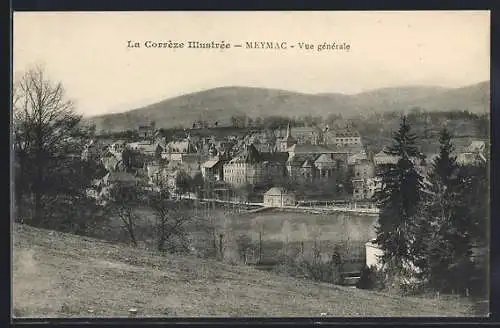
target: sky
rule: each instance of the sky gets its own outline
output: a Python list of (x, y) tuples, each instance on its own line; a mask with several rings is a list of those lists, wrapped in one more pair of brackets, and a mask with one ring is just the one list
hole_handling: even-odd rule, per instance
[[(447, 87), (459, 87), (484, 81), (490, 79), (490, 11), (327, 12), (316, 12), (26, 12), (15, 12), (13, 22), (13, 72), (15, 77), (33, 65), (42, 65), (52, 80), (62, 82), (69, 98), (75, 102), (77, 111), (85, 116), (89, 116), (126, 111), (183, 94), (223, 86), (241, 86), (275, 88), (308, 93), (356, 93), (383, 87), (414, 85), (433, 85)], [(144, 41), (158, 42), (185, 42), (191, 40), (223, 42), (233, 44), (243, 44), (243, 48), (217, 49), (195, 49), (145, 48)], [(245, 49), (246, 41), (286, 41), (289, 46), (287, 50)], [(317, 51), (317, 44), (348, 43), (350, 50), (329, 50)], [(298, 47), (299, 42), (314, 44), (314, 50), (303, 50)], [(127, 48), (128, 40), (140, 42), (142, 48)]]

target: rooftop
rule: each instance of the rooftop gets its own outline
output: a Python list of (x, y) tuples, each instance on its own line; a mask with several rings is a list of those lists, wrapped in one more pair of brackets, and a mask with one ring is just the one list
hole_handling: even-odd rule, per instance
[(249, 145), (245, 145), (243, 150), (239, 153), (232, 159), (231, 159), (230, 163), (255, 163), (262, 162), (263, 160), (262, 156), (252, 143)]
[(270, 196), (288, 194), (294, 194), (288, 191), (283, 187), (273, 187), (266, 191), (265, 194), (266, 196)]

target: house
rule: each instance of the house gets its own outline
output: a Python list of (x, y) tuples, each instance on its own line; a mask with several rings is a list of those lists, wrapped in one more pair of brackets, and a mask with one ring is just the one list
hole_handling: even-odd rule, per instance
[(81, 160), (86, 161), (90, 161), (90, 160), (94, 161), (98, 161), (100, 156), (101, 148), (99, 144), (94, 140), (90, 140), (89, 142), (85, 144), (80, 156)]
[(266, 191), (264, 195), (264, 206), (272, 207), (295, 206), (296, 202), (296, 198), (294, 194), (288, 191), (282, 187), (274, 187)]
[(485, 152), (486, 148), (486, 144), (484, 141), (476, 140), (475, 140), (470, 143), (470, 144), (466, 149), (466, 151), (471, 152)]
[(127, 144), (126, 141), (122, 140), (119, 140), (115, 141), (111, 144), (110, 144), (108, 149), (112, 152), (115, 153), (121, 153), (125, 148)]
[(224, 181), (234, 186), (239, 186), (247, 184), (255, 185), (264, 184), (275, 179), (284, 177), (286, 173), (285, 168), (285, 162), (287, 157), (287, 153), (260, 153), (253, 144), (243, 146), (243, 150), (225, 164), (223, 170), (223, 177)]
[(456, 152), (457, 163), (461, 165), (478, 165), (487, 162), (486, 154), (488, 149), (486, 147), (486, 143), (483, 141), (479, 141), (475, 140), (470, 143), (467, 147), (461, 148), (464, 150)]
[(127, 145), (129, 149), (136, 151), (146, 156), (151, 158), (152, 157), (159, 158), (164, 149), (163, 148), (160, 143), (155, 143), (147, 142), (141, 141), (143, 142), (136, 142), (130, 143)]
[(140, 137), (145, 139), (149, 139), (153, 137), (155, 133), (155, 123), (151, 121), (150, 125), (140, 125), (137, 130), (138, 133)]
[(280, 130), (282, 129), (275, 130), (275, 137), (282, 140), (288, 138), (292, 140), (298, 144), (309, 144), (316, 145), (321, 143), (322, 137), (322, 130), (317, 127), (293, 127), (293, 129), (290, 128), (290, 124), (288, 124), (286, 131)]
[(223, 166), (224, 168), (224, 161), (219, 157), (213, 157), (207, 161), (202, 164), (201, 169), (202, 175), (205, 180), (212, 181), (223, 181), (224, 174)]
[(357, 160), (353, 167), (353, 174), (355, 179), (366, 179), (373, 178), (375, 175), (375, 166), (373, 162), (367, 159), (360, 159), (362, 160)]
[[(299, 144), (291, 146), (288, 150), (289, 155), (288, 164), (295, 166), (299, 165), (303, 168), (309, 168), (310, 164), (317, 171), (315, 177), (328, 177), (333, 176), (333, 172), (347, 172), (349, 151), (335, 147), (328, 147), (320, 145), (297, 145)], [(288, 170), (290, 175), (293, 176), (293, 170), (290, 166)], [(308, 163), (304, 162), (308, 159)]]
[(397, 164), (399, 158), (396, 156), (391, 155), (386, 152), (387, 150), (386, 151), (385, 149), (374, 155), (374, 162), (375, 166), (379, 166)]
[(157, 161), (150, 161), (146, 163), (145, 167), (149, 181), (147, 182), (150, 184), (156, 185), (161, 183), (161, 170), (162, 166), (160, 162), (156, 160)]
[(371, 240), (365, 244), (366, 254), (366, 266), (370, 268), (375, 267), (376, 269), (380, 269), (382, 267), (381, 263), (380, 258), (383, 254), (383, 250), (376, 244), (375, 245), (375, 240)]
[(339, 147), (354, 145), (361, 145), (361, 137), (358, 131), (349, 128), (349, 129), (336, 130), (332, 130), (328, 129), (324, 132), (324, 144), (329, 145), (335, 145)]
[(224, 181), (234, 186), (247, 184), (251, 184), (255, 185), (264, 181), (266, 176), (264, 167), (263, 167), (261, 155), (253, 145), (246, 145), (244, 149), (228, 162), (224, 166), (223, 171)]
[(287, 176), (291, 181), (295, 181), (300, 183), (311, 182), (315, 179), (316, 171), (314, 165), (314, 160), (319, 156), (312, 154), (300, 154), (293, 156), (289, 157), (286, 164), (287, 170)]
[(198, 153), (198, 149), (194, 143), (190, 138), (187, 138), (183, 140), (169, 142), (166, 146), (166, 152), (168, 155), (166, 156), (169, 160), (182, 162), (186, 157), (186, 156), (190, 154), (194, 154)]
[(478, 152), (462, 152), (464, 153), (459, 153), (456, 158), (458, 164), (466, 166), (469, 165), (478, 165), (487, 161), (486, 157), (482, 153)]
[[(373, 239), (366, 243), (365, 244), (365, 262), (368, 267), (373, 267), (378, 270), (382, 269), (383, 265), (381, 259), (384, 253), (380, 246), (375, 243), (376, 239)], [(395, 279), (394, 283), (397, 283), (401, 285), (412, 284), (419, 284), (425, 281), (417, 277), (420, 272), (421, 274), (421, 270), (411, 261), (405, 261), (401, 264), (405, 270), (407, 274), (403, 276), (398, 277), (394, 277)]]
[[(357, 161), (364, 160), (368, 160), (369, 158), (365, 150), (361, 148), (359, 151), (355, 151), (354, 147), (352, 147), (353, 148), (353, 152), (350, 152), (350, 154), (348, 158), (348, 165), (353, 166)], [(350, 147), (347, 148), (351, 149), (352, 148)]]

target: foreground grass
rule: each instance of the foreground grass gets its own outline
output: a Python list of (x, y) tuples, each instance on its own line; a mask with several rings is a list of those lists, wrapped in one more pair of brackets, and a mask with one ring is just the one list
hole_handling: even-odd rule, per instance
[(322, 312), (332, 316), (465, 316), (470, 314), (470, 305), (463, 302), (397, 297), (373, 292), (285, 277), (243, 266), (236, 266), (192, 257), (162, 256), (139, 249), (92, 239), (19, 225), (13, 225), (13, 305), (17, 316), (26, 317), (111, 316), (127, 316), (129, 309), (136, 308), (139, 316), (195, 317), (218, 316), (319, 316)]

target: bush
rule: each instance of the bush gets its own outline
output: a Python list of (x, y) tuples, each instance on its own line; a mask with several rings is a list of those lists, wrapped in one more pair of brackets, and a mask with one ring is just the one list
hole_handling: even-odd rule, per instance
[(294, 277), (302, 277), (321, 282), (325, 282), (335, 284), (342, 284), (343, 280), (342, 274), (339, 266), (331, 261), (326, 262), (314, 261), (298, 258), (293, 258), (288, 256), (286, 257), (282, 257), (274, 270), (276, 272), (288, 275)]
[(377, 290), (381, 290), (385, 289), (385, 276), (382, 271), (378, 270), (374, 267), (369, 267), (364, 265), (361, 270), (361, 275), (356, 285), (356, 287), (360, 289)]
[(362, 289), (369, 289), (367, 290), (374, 289), (374, 288), (376, 281), (375, 270), (372, 268), (367, 267), (369, 266), (364, 265), (361, 271), (360, 279), (358, 281), (356, 285), (357, 288)]

